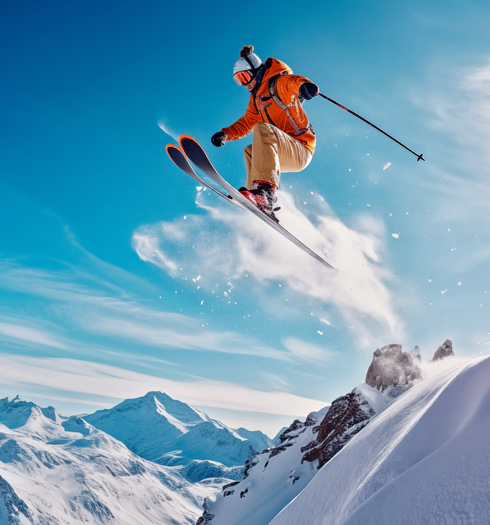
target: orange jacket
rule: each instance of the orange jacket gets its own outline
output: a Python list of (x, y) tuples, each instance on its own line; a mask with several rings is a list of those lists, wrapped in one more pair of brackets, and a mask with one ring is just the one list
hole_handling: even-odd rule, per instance
[[(311, 82), (304, 76), (294, 75), (291, 69), (283, 62), (274, 58), (268, 58), (265, 63), (265, 71), (260, 85), (251, 95), (245, 115), (232, 125), (221, 130), (226, 134), (228, 140), (237, 140), (247, 135), (259, 121), (268, 122), (304, 144), (313, 154), (316, 144), (315, 134), (307, 116), (298, 98), (299, 88), (304, 82)], [(275, 84), (275, 91), (281, 102), (283, 107), (274, 100), (270, 91), (271, 86), (270, 79), (272, 79), (272, 92)]]

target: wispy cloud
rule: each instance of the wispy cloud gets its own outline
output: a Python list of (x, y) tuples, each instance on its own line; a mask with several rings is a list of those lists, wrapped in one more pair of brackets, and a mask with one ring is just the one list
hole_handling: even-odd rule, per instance
[(188, 216), (170, 223), (159, 223), (142, 227), (133, 234), (133, 247), (141, 259), (155, 264), (172, 276), (190, 279), (199, 274), (201, 287), (210, 290), (216, 282), (230, 282), (234, 286), (252, 276), (259, 285), (285, 283), (284, 293), (296, 292), (298, 296), (324, 304), (334, 305), (347, 323), (360, 325), (364, 345), (372, 345), (365, 337), (370, 333), (378, 340), (382, 331), (388, 335), (402, 332), (402, 324), (397, 315), (388, 285), (390, 278), (389, 270), (381, 264), (384, 247), (385, 225), (367, 216), (359, 216), (349, 228), (333, 212), (321, 196), (309, 194), (307, 205), (300, 209), (286, 191), (281, 192), (281, 223), (336, 266), (340, 271), (329, 271), (272, 230), (264, 227), (261, 221), (236, 209), (207, 207), (204, 192), (198, 191), (197, 203), (208, 213), (197, 216)]
[(288, 338), (283, 341), (283, 345), (291, 351), (295, 355), (301, 357), (301, 359), (315, 363), (320, 363), (329, 361), (332, 358), (333, 354), (325, 349), (325, 345), (316, 345), (294, 338)]
[[(88, 334), (108, 335), (116, 340), (135, 343), (155, 348), (251, 355), (277, 359), (290, 360), (295, 357), (289, 351), (277, 349), (266, 345), (254, 338), (237, 332), (213, 330), (204, 327), (201, 320), (188, 316), (158, 309), (142, 303), (137, 298), (126, 293), (120, 296), (112, 283), (107, 289), (91, 287), (92, 277), (87, 284), (78, 274), (59, 273), (23, 267), (13, 263), (4, 262), (0, 264), (3, 287), (9, 290), (25, 293), (37, 298), (49, 299), (51, 303), (51, 310), (64, 320)], [(54, 348), (63, 348), (61, 340), (25, 325), (14, 326), (6, 323), (2, 332), (18, 339), (36, 341), (44, 345), (50, 342)]]
[(19, 320), (6, 317), (0, 317), (0, 340), (13, 342), (30, 346), (41, 346), (66, 350), (70, 346), (55, 333), (38, 327), (31, 324), (27, 324), (25, 320)]
[(63, 358), (35, 358), (0, 354), (0, 383), (12, 389), (22, 389), (28, 383), (31, 393), (36, 386), (56, 388), (59, 396), (60, 391), (122, 399), (137, 397), (141, 396), (152, 390), (163, 391), (172, 397), (186, 402), (192, 405), (206, 406), (232, 410), (292, 416), (302, 415), (325, 406), (325, 401), (306, 398), (282, 391), (262, 391), (231, 383), (197, 378), (191, 381), (176, 381), (136, 372), (113, 366), (87, 361)]
[(474, 219), (476, 214), (482, 218), (488, 218), (488, 204), (490, 197), (490, 186), (487, 181), (490, 174), (490, 149), (488, 145), (490, 141), (490, 58), (487, 63), (478, 67), (450, 68), (437, 71), (432, 85), (424, 97), (416, 96), (416, 103), (424, 102), (424, 107), (430, 107), (430, 125), (440, 133), (447, 137), (448, 151), (438, 151), (439, 155), (437, 166), (432, 168), (439, 183), (434, 188), (451, 198), (451, 205), (446, 202), (441, 206), (439, 215), (444, 221), (449, 217), (453, 219)]

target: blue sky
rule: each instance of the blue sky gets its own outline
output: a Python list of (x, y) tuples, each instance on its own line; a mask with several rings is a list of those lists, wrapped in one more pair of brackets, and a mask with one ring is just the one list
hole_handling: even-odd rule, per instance
[[(488, 263), (490, 258), (489, 200), (490, 68), (489, 6), (487, 2), (312, 2), (306, 5), (285, 1), (272, 8), (190, 3), (185, 7), (165, 2), (82, 2), (10, 2), (2, 4), (0, 39), (2, 59), (0, 157), (0, 396), (20, 396), (71, 413), (89, 412), (158, 389), (234, 426), (262, 429), (272, 435), (284, 425), (324, 405), (362, 381), (375, 348), (397, 341), (408, 351), (417, 344), (426, 358), (447, 338), (452, 339), (457, 356), (469, 357), (488, 353), (490, 342)], [(243, 149), (251, 137), (214, 149), (210, 136), (243, 114), (249, 95), (232, 81), (232, 66), (244, 44), (253, 44), (259, 57), (275, 56), (320, 85), (322, 92), (376, 123), (428, 159), (424, 163), (347, 113), (318, 97), (305, 105), (318, 136), (317, 152), (307, 171), (282, 176), (280, 220), (313, 248), (325, 252), (340, 271), (333, 275), (246, 214), (223, 203), (178, 171), (166, 156), (164, 146), (185, 132), (202, 141), (217, 168), (238, 188), (244, 181)]]

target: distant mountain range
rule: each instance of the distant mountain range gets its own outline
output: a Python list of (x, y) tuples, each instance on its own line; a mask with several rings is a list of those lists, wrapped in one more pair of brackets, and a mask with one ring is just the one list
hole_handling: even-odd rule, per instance
[(113, 408), (82, 417), (63, 417), (53, 407), (43, 408), (19, 398), (0, 400), (0, 524), (22, 524), (27, 523), (52, 525), (83, 523), (96, 524), (107, 523), (135, 525), (154, 524), (194, 524), (201, 512), (204, 497), (218, 491), (222, 485), (241, 476), (244, 463), (252, 453), (273, 444), (262, 432), (236, 431), (181, 402), (159, 392), (151, 392), (142, 398), (127, 400)]

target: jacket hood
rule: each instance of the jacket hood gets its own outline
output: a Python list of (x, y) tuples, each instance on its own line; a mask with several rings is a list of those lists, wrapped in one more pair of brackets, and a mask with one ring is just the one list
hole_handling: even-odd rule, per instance
[(276, 75), (283, 74), (293, 74), (292, 70), (287, 64), (280, 60), (275, 58), (269, 57), (264, 64), (265, 69), (264, 74), (263, 80), (269, 79)]
[(270, 57), (265, 61), (262, 67), (257, 76), (258, 81), (256, 86), (250, 95), (255, 96), (259, 92), (262, 86), (266, 85), (269, 79), (275, 76), (280, 75), (289, 74), (293, 74), (292, 69), (286, 64), (280, 60)]

